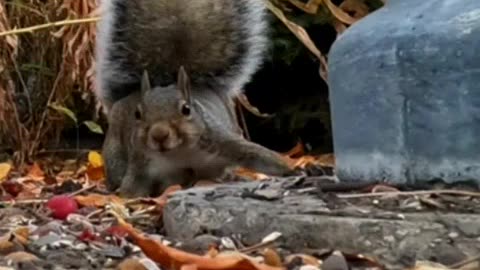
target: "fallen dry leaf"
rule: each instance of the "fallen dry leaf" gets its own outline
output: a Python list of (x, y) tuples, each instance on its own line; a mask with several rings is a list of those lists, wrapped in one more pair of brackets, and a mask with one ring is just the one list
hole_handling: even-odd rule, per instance
[(216, 244), (211, 244), (208, 249), (207, 254), (206, 252), (205, 257), (213, 258), (217, 256), (219, 253), (219, 252), (218, 248)]
[(234, 170), (235, 175), (245, 178), (251, 179), (254, 180), (262, 180), (270, 178), (268, 176), (268, 175), (261, 173), (255, 171), (247, 168), (238, 168)]
[(305, 254), (291, 254), (285, 258), (285, 262), (286, 264), (290, 264), (295, 258), (300, 258), (305, 265), (311, 265), (316, 267), (320, 266), (320, 262), (319, 259), (313, 256)]
[(369, 8), (365, 3), (364, 1), (356, 0), (345, 0), (345, 1), (341, 3), (339, 7), (344, 11), (349, 14), (353, 14), (352, 17), (356, 19), (360, 19), (364, 17), (369, 14)]
[(271, 266), (278, 267), (282, 267), (282, 261), (279, 255), (275, 250), (270, 248), (266, 248), (262, 253), (263, 256), (266, 264)]
[(184, 265), (179, 269), (184, 270), (197, 270), (198, 268), (196, 265), (192, 264), (188, 265)]
[(305, 152), (303, 144), (304, 143), (298, 142), (292, 149), (282, 154), (285, 156), (287, 156), (291, 158), (299, 157), (305, 155)]
[(197, 270), (279, 270), (283, 270), (283, 268), (269, 266), (265, 264), (258, 263), (239, 253), (231, 254), (223, 256), (216, 256), (215, 258), (211, 258), (189, 253), (170, 247), (164, 245), (158, 242), (141, 235), (128, 223), (126, 223), (123, 219), (119, 218), (119, 223), (129, 234), (134, 241), (150, 259), (158, 263), (163, 267), (170, 269), (182, 269), (182, 266), (189, 265), (195, 265)]
[[(310, 37), (305, 29), (299, 25), (289, 20), (284, 14), (282, 10), (273, 5), (273, 3), (267, 0), (264, 1), (264, 2), (269, 10), (274, 13), (276, 17), (282, 21), (286, 26), (305, 46), (311, 52), (319, 59), (320, 63), (320, 76), (326, 81), (328, 81), (328, 66), (327, 61), (325, 57), (316, 46)], [(320, 1), (318, 0), (311, 2), (315, 3)]]
[(103, 207), (109, 203), (124, 204), (125, 200), (115, 195), (105, 195), (97, 194), (93, 193), (95, 194), (84, 195), (86, 196), (80, 195), (78, 195), (74, 197), (74, 198), (79, 205), (86, 207)]
[(88, 177), (88, 179), (95, 181), (100, 181), (105, 179), (105, 174), (104, 167), (91, 167), (90, 164), (87, 168), (86, 173)]
[(9, 240), (10, 236), (10, 234), (3, 236), (0, 239), (0, 254), (5, 255), (15, 251), (15, 243), (14, 243)]
[(355, 23), (358, 19), (352, 17), (347, 13), (339, 7), (338, 7), (329, 0), (323, 0), (326, 5), (331, 12), (337, 19), (346, 24), (350, 25)]
[(334, 167), (335, 165), (335, 158), (334, 154), (330, 153), (331, 154), (326, 154), (320, 155), (317, 157), (317, 161), (318, 161), (320, 165), (330, 167)]
[(90, 151), (88, 155), (88, 164), (87, 166), (86, 173), (90, 180), (97, 181), (104, 180), (105, 178), (104, 162), (102, 157), (101, 154), (95, 151)]
[(172, 193), (183, 189), (182, 188), (180, 185), (172, 185), (174, 186), (169, 186), (160, 196), (153, 199), (151, 200), (154, 201), (159, 207), (163, 208), (166, 205), (168, 197), (168, 195)]
[(121, 262), (117, 267), (118, 270), (147, 270), (147, 269), (139, 260), (131, 258), (130, 258)]
[(8, 254), (9, 255), (5, 256), (5, 260), (9, 261), (10, 260), (13, 262), (18, 263), (23, 262), (27, 262), (39, 260), (39, 258), (34, 255), (33, 254), (22, 251), (18, 251)]
[(28, 227), (21, 227), (17, 229), (12, 233), (15, 235), (15, 239), (22, 244), (25, 245), (28, 243), (28, 239), (30, 234)]
[(30, 168), (27, 175), (31, 180), (39, 181), (43, 181), (45, 177), (45, 173), (41, 168), (37, 162), (35, 162)]
[(99, 153), (95, 151), (90, 151), (88, 155), (88, 159), (89, 163), (92, 167), (103, 167), (104, 165), (103, 159), (100, 153)]
[(0, 163), (0, 181), (2, 181), (6, 179), (8, 175), (12, 168), (12, 165), (9, 163)]

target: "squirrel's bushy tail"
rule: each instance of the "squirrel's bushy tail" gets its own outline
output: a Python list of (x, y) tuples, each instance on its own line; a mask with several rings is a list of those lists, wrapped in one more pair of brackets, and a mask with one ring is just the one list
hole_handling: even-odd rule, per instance
[(263, 0), (102, 0), (100, 6), (102, 17), (98, 27), (96, 46), (97, 45), (96, 94), (108, 109), (113, 102), (139, 89), (139, 84), (144, 68), (148, 71), (154, 84), (163, 85), (173, 83), (179, 66), (183, 65), (187, 70), (192, 80), (193, 89), (205, 87), (211, 88), (223, 94), (233, 95), (239, 92), (257, 70), (263, 58), (267, 43), (265, 11)]

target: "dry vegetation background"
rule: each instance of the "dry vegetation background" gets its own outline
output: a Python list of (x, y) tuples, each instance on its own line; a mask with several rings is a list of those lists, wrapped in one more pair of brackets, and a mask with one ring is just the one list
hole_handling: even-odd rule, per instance
[[(93, 132), (101, 133), (100, 127), (106, 125), (93, 95), (93, 79), (95, 74), (94, 47), (96, 21), (100, 15), (97, 8), (100, 0), (0, 0), (0, 154), (10, 149), (17, 164), (30, 160), (49, 143), (57, 141), (63, 129), (85, 125)], [(319, 62), (319, 76), (326, 79), (328, 75), (327, 59), (311, 40), (305, 28), (307, 24), (320, 22), (332, 24), (339, 34), (359, 19), (382, 5), (381, 0), (311, 0), (307, 2), (296, 0), (265, 0), (270, 11), (293, 33), (292, 39), (303, 44)], [(298, 13), (309, 18), (300, 22)]]

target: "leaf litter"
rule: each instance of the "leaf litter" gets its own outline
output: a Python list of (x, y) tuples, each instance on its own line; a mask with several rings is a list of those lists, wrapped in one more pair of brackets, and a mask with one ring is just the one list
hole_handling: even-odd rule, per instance
[[(327, 251), (323, 254), (284, 253), (279, 251), (276, 242), (282, 235), (278, 232), (273, 232), (256, 245), (245, 247), (238, 247), (236, 242), (226, 236), (220, 245), (211, 246), (202, 255), (181, 250), (182, 244), (162, 235), (161, 216), (170, 194), (183, 189), (179, 186), (171, 186), (161, 196), (154, 198), (125, 199), (106, 191), (104, 184), (104, 171), (103, 160), (99, 152), (91, 151), (84, 161), (44, 159), (22, 168), (14, 168), (8, 163), (0, 164), (1, 193), (0, 214), (0, 266), (12, 269), (21, 265), (29, 265), (37, 269), (50, 269), (55, 266), (59, 269), (223, 269), (263, 269), (267, 270), (284, 269), (351, 269), (359, 261), (373, 269), (384, 269), (381, 263), (360, 254), (350, 254), (338, 251)], [(330, 168), (333, 172), (334, 162), (333, 155), (310, 156), (305, 154), (303, 146), (300, 142), (291, 150), (282, 154), (305, 176), (326, 175)], [(432, 192), (414, 200), (417, 206), (442, 208), (461, 198), (451, 196), (447, 198)], [(350, 194), (357, 188), (345, 187), (353, 200), (362, 200), (377, 192), (397, 195), (400, 191), (394, 187), (380, 184), (373, 184), (359, 193)], [(270, 178), (266, 175), (242, 168), (236, 171), (237, 176), (250, 181), (264, 181)], [(290, 188), (294, 188), (300, 180), (303, 188), (300, 192), (314, 192), (319, 185), (314, 180), (310, 189), (308, 178), (301, 177), (291, 181)], [(418, 263), (414, 270), (449, 269), (426, 263)], [(328, 176), (324, 188), (333, 183)], [(461, 193), (471, 197), (474, 193)], [(317, 170), (307, 170), (317, 165)], [(378, 200), (387, 200), (380, 195)]]

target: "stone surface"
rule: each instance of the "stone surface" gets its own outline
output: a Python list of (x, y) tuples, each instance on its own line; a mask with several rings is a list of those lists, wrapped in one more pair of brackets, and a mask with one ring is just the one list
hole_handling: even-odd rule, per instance
[(478, 51), (480, 44), (480, 0), (390, 0), (384, 7), (356, 23), (340, 36), (332, 47), (329, 56), (329, 82), (331, 102), (334, 147), (336, 157), (337, 173), (340, 179), (365, 181), (375, 179), (402, 183), (442, 179), (448, 182), (474, 180), (480, 184), (480, 141), (477, 137), (480, 133), (480, 55)]
[[(372, 204), (373, 198), (362, 201), (354, 201), (347, 199), (341, 199), (331, 194), (326, 194), (314, 189), (298, 186), (294, 189), (290, 188), (291, 179), (266, 183), (246, 183), (195, 188), (175, 193), (168, 201), (163, 216), (167, 236), (186, 243), (196, 243), (191, 239), (200, 239), (204, 234), (207, 238), (218, 237), (241, 236), (242, 243), (247, 246), (257, 244), (266, 236), (275, 231), (282, 233), (279, 243), (280, 247), (296, 252), (301, 252), (307, 249), (322, 249), (327, 248), (369, 255), (388, 265), (388, 269), (403, 269), (418, 260), (425, 259), (447, 263), (456, 262), (480, 252), (480, 211), (469, 214), (459, 209), (454, 211), (436, 212), (423, 210), (415, 211), (395, 211), (381, 208), (382, 200), (375, 198), (378, 202)], [(265, 199), (253, 195), (257, 189), (262, 189), (263, 194), (283, 194), (275, 200)], [(402, 200), (393, 198), (397, 209), (401, 209)]]

